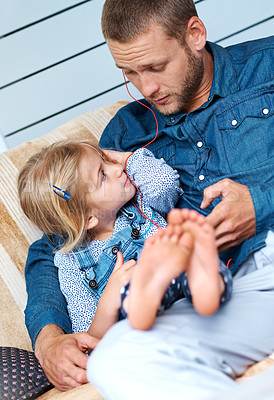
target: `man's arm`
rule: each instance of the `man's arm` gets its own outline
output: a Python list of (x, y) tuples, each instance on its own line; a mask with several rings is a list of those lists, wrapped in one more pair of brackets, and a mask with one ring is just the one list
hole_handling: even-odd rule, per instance
[(41, 239), (37, 241), (30, 246), (25, 272), (28, 300), (25, 312), (25, 319), (35, 352), (36, 356), (40, 362), (49, 380), (60, 390), (66, 390), (80, 385), (87, 382), (86, 371), (86, 365), (88, 357), (85, 353), (87, 349), (93, 349), (99, 341), (86, 333), (66, 334), (71, 332), (71, 325), (67, 310), (66, 302), (64, 297), (60, 290), (57, 269), (54, 264), (54, 255), (53, 251), (57, 243), (56, 240), (52, 242), (44, 235)]
[(224, 179), (205, 189), (203, 201), (200, 208), (206, 209), (216, 197), (222, 196), (222, 200), (207, 217), (208, 220), (215, 229), (217, 243), (220, 253), (231, 247), (241, 243), (252, 237), (257, 233), (267, 230), (273, 226), (273, 215), (274, 193), (273, 184), (265, 185), (259, 185), (249, 188), (246, 186), (228, 179)]
[(60, 289), (58, 277), (58, 270), (54, 264), (54, 250), (58, 243), (56, 237), (47, 238), (45, 234), (41, 239), (35, 242), (30, 246), (25, 269), (26, 286), (28, 297), (27, 305), (25, 311), (25, 322), (32, 342), (33, 348), (37, 336), (40, 331), (45, 325), (52, 324), (58, 325), (62, 330), (68, 333), (72, 332), (70, 320), (67, 311), (67, 307), (65, 299)]
[(35, 344), (35, 354), (43, 368), (44, 371), (51, 383), (61, 391), (65, 391), (79, 386), (88, 382), (86, 372), (88, 357), (85, 353), (95, 348), (99, 341), (99, 339), (93, 337), (86, 332), (71, 334), (66, 334), (56, 325), (46, 325), (40, 332), (37, 337)]

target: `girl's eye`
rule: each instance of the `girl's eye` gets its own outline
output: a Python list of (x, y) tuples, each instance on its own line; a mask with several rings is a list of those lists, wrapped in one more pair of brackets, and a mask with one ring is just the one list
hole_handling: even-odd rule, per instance
[(102, 173), (102, 181), (104, 181), (106, 177), (105, 173), (104, 172), (103, 170)]

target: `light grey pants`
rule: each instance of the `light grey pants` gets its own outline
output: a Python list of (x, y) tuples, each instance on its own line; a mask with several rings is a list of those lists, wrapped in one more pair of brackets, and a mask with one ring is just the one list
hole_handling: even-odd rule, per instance
[(226, 304), (222, 305), (216, 314), (210, 317), (203, 317), (197, 314), (187, 299), (180, 300), (162, 315), (158, 317), (152, 329), (148, 331), (138, 331), (131, 328), (127, 320), (121, 321), (112, 327), (89, 358), (88, 367), (88, 378), (98, 389), (106, 400), (155, 400), (177, 399), (198, 400), (206, 399), (221, 392), (225, 388), (237, 385), (232, 378), (240, 374), (250, 365), (262, 359), (274, 351), (274, 234), (270, 231), (267, 238), (267, 246), (249, 257), (235, 277), (232, 297)]

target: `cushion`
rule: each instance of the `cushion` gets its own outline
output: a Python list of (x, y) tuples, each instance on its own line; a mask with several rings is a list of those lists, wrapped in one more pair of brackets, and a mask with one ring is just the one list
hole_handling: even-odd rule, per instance
[(39, 363), (33, 352), (28, 351), (12, 347), (0, 347), (0, 357), (1, 361), (0, 366), (0, 399), (17, 400), (34, 399), (38, 397), (43, 393), (51, 388), (52, 386), (45, 375), (40, 364)]

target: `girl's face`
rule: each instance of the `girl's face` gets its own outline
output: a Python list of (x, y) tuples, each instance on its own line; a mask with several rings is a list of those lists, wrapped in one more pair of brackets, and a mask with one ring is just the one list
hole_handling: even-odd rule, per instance
[[(98, 220), (97, 225), (102, 227), (106, 226), (109, 222), (114, 221), (120, 208), (130, 200), (135, 194), (135, 188), (127, 177), (121, 164), (115, 164), (104, 160), (98, 152), (92, 148), (86, 147), (84, 156), (83, 156), (79, 166), (79, 174), (82, 181), (82, 186), (84, 190), (90, 214)], [(91, 225), (88, 229), (92, 227)]]

